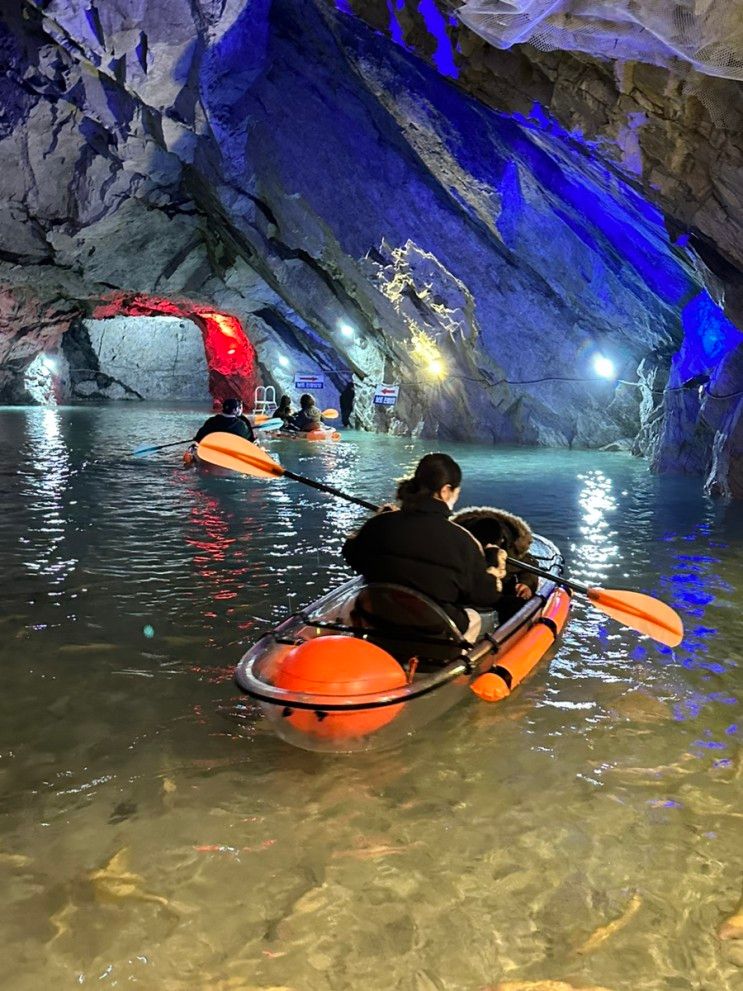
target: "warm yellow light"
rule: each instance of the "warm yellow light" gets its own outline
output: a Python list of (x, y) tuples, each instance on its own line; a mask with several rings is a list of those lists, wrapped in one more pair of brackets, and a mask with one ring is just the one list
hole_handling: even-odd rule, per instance
[(412, 334), (412, 342), (410, 346), (410, 354), (414, 361), (424, 372), (430, 378), (437, 379), (442, 377), (445, 373), (445, 366), (438, 346), (435, 340), (424, 331), (416, 328)]

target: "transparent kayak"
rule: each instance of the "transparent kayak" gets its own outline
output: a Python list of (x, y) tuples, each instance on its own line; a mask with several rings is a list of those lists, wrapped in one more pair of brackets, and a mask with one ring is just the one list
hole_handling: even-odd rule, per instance
[[(474, 644), (467, 643), (445, 612), (427, 597), (405, 587), (389, 584), (367, 584), (359, 577), (344, 584), (282, 622), (245, 653), (234, 672), (237, 685), (260, 706), (276, 734), (289, 744), (308, 750), (343, 753), (395, 746), (471, 694), (470, 687), (481, 675), (492, 670), (496, 674), (497, 697), (506, 698), (552, 646), (569, 616), (570, 594), (550, 580), (541, 578), (536, 594), (506, 622)], [(561, 576), (564, 561), (555, 544), (535, 534), (530, 552), (542, 569)], [(360, 675), (356, 668), (357, 656), (367, 667)], [(307, 655), (311, 666), (296, 664)], [(390, 680), (391, 687), (379, 687), (380, 680)], [(370, 674), (367, 654), (374, 658)], [(375, 667), (379, 658), (383, 672)]]

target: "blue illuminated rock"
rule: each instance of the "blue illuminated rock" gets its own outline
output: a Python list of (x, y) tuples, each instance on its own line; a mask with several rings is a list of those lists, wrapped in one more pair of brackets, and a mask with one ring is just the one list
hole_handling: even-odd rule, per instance
[[(743, 262), (742, 150), (697, 97), (702, 91), (654, 66), (612, 67), (553, 53), (496, 52), (449, 23), (445, 3), (410, 3), (393, 18), (382, 0), (244, 0), (197, 8), (186, 0), (94, 6), (84, 0), (50, 0), (25, 19), (9, 14), (0, 42), (9, 69), (1, 83), (5, 112), (0, 121), (0, 305), (0, 396), (20, 399), (22, 372), (41, 350), (55, 348), (69, 325), (120, 290), (184, 297), (239, 316), (257, 348), (265, 379), (292, 393), (294, 371), (326, 375), (329, 404), (353, 374), (357, 383), (354, 413), (363, 426), (401, 433), (559, 446), (633, 446), (659, 469), (699, 472), (713, 491), (743, 496), (740, 474), (740, 340), (733, 304)], [(372, 389), (380, 380), (402, 385), (397, 406), (373, 408)], [(611, 358), (626, 385), (596, 378), (592, 359), (598, 352)], [(701, 375), (711, 380), (707, 399), (685, 383)], [(738, 105), (733, 99), (727, 117), (737, 121)]]

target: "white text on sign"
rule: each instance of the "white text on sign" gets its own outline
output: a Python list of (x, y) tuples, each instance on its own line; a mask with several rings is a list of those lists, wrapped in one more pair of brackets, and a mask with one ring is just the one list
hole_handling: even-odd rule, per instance
[(320, 375), (313, 375), (295, 374), (294, 383), (295, 390), (310, 391), (319, 391), (324, 389), (324, 376)]
[(397, 400), (400, 386), (396, 385), (386, 384), (382, 383), (375, 387), (374, 397), (373, 401), (375, 405), (394, 405)]

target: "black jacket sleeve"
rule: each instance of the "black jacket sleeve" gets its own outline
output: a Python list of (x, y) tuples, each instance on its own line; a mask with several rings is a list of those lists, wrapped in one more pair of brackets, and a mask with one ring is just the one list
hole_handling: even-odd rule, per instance
[(352, 535), (347, 538), (342, 548), (342, 555), (351, 568), (356, 572), (360, 572), (359, 562), (359, 558), (362, 551), (364, 542), (363, 531), (363, 526), (357, 533)]
[(199, 429), (193, 438), (196, 443), (200, 442), (206, 436), (214, 430), (214, 417), (210, 417)]
[(238, 418), (245, 430), (240, 431), (240, 435), (246, 437), (244, 438), (254, 443), (255, 437), (253, 428), (246, 416), (242, 415)]

